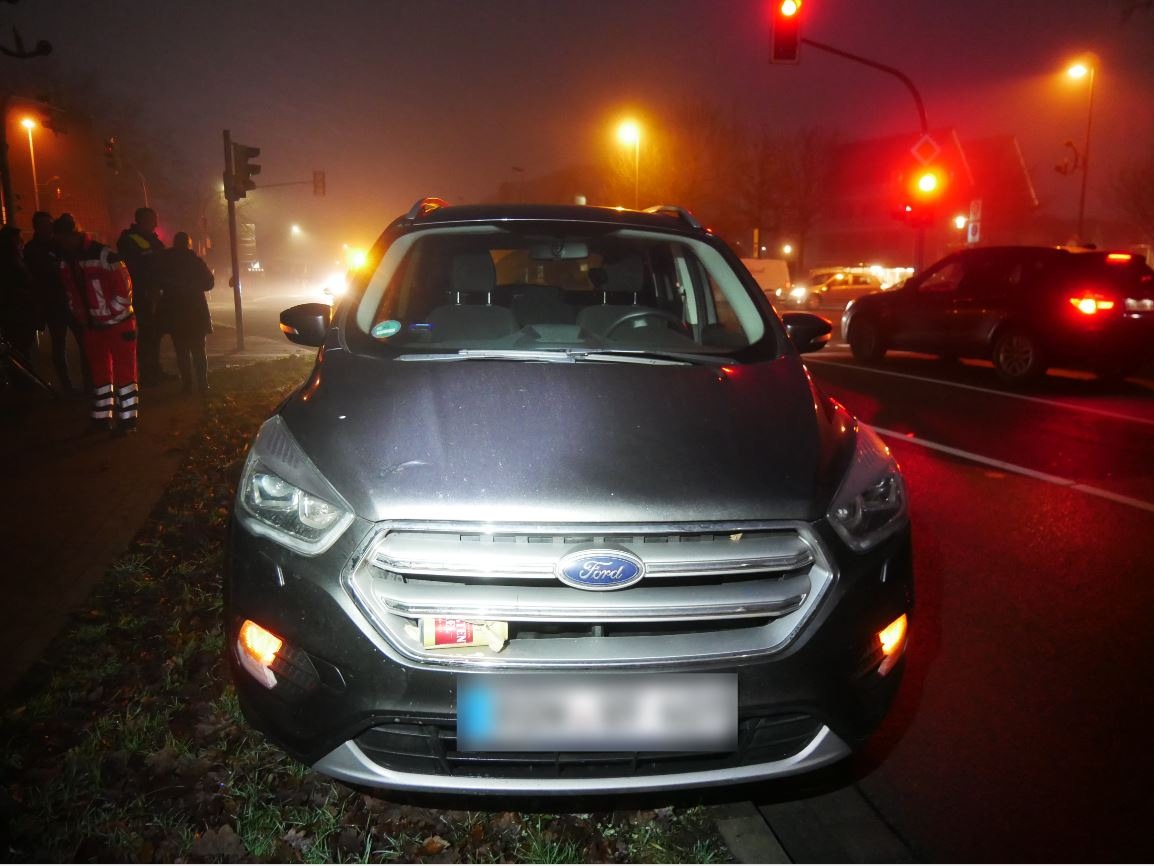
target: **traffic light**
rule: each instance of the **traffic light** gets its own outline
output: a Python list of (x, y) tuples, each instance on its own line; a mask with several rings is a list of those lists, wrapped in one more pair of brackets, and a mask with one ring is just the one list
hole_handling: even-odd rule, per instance
[(926, 166), (914, 170), (903, 176), (901, 199), (895, 217), (915, 227), (927, 227), (935, 222), (945, 197), (948, 184), (947, 174), (937, 166)]
[(795, 63), (799, 60), (800, 36), (800, 11), (803, 0), (770, 0), (773, 4), (771, 62), (776, 63)]
[(313, 170), (313, 180), (314, 196), (324, 197), (326, 193), (326, 183), (325, 172), (322, 170)]
[(114, 137), (110, 137), (104, 140), (104, 156), (107, 167), (115, 173), (119, 173), (121, 169), (121, 163), (120, 152), (118, 143)]
[(232, 146), (233, 154), (233, 168), (231, 188), (233, 200), (245, 198), (248, 191), (256, 188), (256, 182), (252, 180), (252, 176), (259, 174), (262, 166), (249, 162), (260, 155), (260, 148), (233, 142)]

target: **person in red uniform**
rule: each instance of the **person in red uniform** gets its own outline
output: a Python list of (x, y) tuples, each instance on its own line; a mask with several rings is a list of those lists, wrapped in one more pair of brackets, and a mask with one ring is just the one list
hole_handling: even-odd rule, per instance
[[(132, 283), (128, 270), (116, 251), (94, 240), (78, 230), (74, 218), (69, 214), (62, 214), (53, 224), (60, 255), (61, 279), (66, 291), (71, 313), (82, 328), (84, 352), (90, 366), (93, 389), (92, 423), (98, 429), (127, 433), (136, 431), (139, 403), (139, 388), (137, 379), (136, 324), (132, 303)], [(119, 423), (118, 429), (113, 426), (114, 414)]]

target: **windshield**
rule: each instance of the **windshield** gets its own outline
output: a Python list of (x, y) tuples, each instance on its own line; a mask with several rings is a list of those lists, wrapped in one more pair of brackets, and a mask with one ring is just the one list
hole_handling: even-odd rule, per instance
[(469, 350), (617, 351), (732, 356), (765, 338), (768, 326), (752, 296), (723, 256), (707, 243), (650, 230), (606, 228), (598, 225), (528, 223), (511, 228), (490, 226), (436, 227), (403, 235), (391, 245), (364, 287), (350, 318), (357, 349), (377, 347), (408, 355), (415, 352), (442, 353)]

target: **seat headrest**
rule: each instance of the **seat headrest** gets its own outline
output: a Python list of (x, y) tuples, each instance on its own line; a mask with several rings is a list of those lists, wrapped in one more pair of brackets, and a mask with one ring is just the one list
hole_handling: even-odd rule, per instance
[(643, 287), (644, 267), (641, 257), (636, 255), (630, 255), (616, 261), (606, 261), (602, 267), (606, 281), (600, 288), (607, 292), (638, 293)]
[(451, 290), (458, 293), (491, 293), (496, 286), (496, 272), (492, 259), (488, 252), (481, 251), (459, 254), (452, 259)]

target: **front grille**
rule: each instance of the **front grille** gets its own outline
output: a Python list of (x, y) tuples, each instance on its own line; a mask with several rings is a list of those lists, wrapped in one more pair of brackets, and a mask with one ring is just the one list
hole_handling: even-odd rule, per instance
[[(383, 526), (345, 580), (352, 595), (389, 643), (403, 654), (424, 664), (458, 667), (524, 667), (656, 665), (757, 655), (780, 649), (796, 631), (832, 580), (832, 571), (814, 535), (805, 524), (700, 526), (671, 530), (658, 527), (487, 527), (484, 533), (471, 526), (418, 526)], [(645, 579), (625, 589), (597, 592), (567, 587), (554, 576), (557, 562), (570, 553), (585, 548), (626, 549), (645, 563)], [(423, 648), (416, 625), (422, 616), (509, 623), (509, 643), (498, 652), (484, 647)]]
[(782, 760), (797, 754), (820, 733), (822, 724), (807, 713), (790, 713), (744, 719), (739, 724), (738, 749), (733, 752), (716, 753), (654, 752), (620, 753), (552, 753), (457, 752), (455, 723), (451, 720), (402, 720), (368, 729), (354, 741), (370, 760), (390, 770), (426, 775), (530, 779), (565, 778), (598, 778), (641, 775), (647, 776), (723, 769)]

